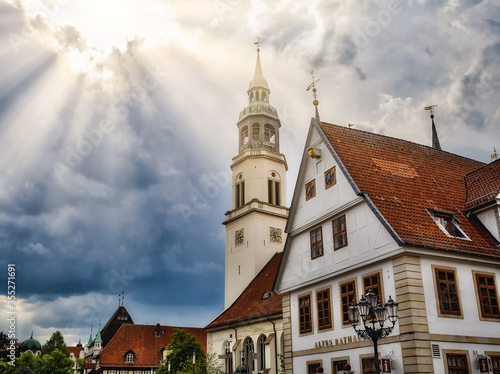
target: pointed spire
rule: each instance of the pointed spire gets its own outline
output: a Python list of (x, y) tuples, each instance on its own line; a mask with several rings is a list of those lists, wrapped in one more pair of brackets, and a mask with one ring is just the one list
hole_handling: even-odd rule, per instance
[(88, 346), (90, 347), (91, 346), (93, 341), (92, 336), (93, 335), (92, 332), (92, 327), (91, 325), (91, 330), (89, 339), (87, 345)]
[[(260, 48), (257, 48), (257, 58), (255, 70), (253, 80), (249, 83), (249, 87), (248, 92), (249, 92), (256, 88), (263, 88), (268, 91), (268, 95), (270, 92), (267, 80), (265, 79), (263, 75), (262, 70), (260, 59)], [(258, 42), (259, 44), (260, 46), (260, 42)]]
[(436, 149), (441, 150), (441, 148), (437, 132), (436, 127), (434, 121), (434, 116), (435, 115), (431, 114), (432, 124), (432, 147)]
[(432, 124), (432, 148), (436, 149), (441, 150), (441, 148), (437, 132), (436, 126), (434, 122), (434, 108), (438, 105), (432, 105), (432, 104), (428, 106), (424, 109), (430, 111), (431, 115), (430, 116)]
[(100, 335), (101, 326), (101, 322), (99, 319), (99, 327), (98, 332), (95, 339), (95, 342), (102, 342), (101, 333)]

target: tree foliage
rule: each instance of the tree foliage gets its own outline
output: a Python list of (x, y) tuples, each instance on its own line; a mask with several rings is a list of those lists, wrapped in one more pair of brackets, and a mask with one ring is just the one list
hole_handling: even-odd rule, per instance
[(19, 350), (20, 344), (17, 340), (18, 339), (11, 339), (6, 333), (2, 332), (0, 332), (0, 359), (2, 359), (7, 362), (11, 359), (8, 357), (11, 353), (11, 348), (14, 347), (15, 352), (15, 356), (19, 358), (20, 354)]
[(55, 350), (57, 349), (63, 352), (67, 352), (66, 349), (66, 344), (64, 340), (64, 338), (61, 332), (57, 331), (52, 334), (52, 335), (42, 347), (42, 355), (49, 354), (50, 354)]
[(170, 361), (171, 370), (171, 374), (192, 373), (193, 359), (193, 350), (196, 356), (195, 367), (195, 374), (206, 374), (206, 358), (205, 353), (200, 343), (197, 342), (195, 337), (183, 329), (175, 329), (170, 343), (167, 347), (168, 354), (163, 363), (156, 372), (158, 374), (168, 374), (168, 364)]
[(42, 356), (36, 356), (29, 352), (23, 353), (20, 357), (15, 359), (15, 365), (13, 366), (6, 362), (0, 360), (0, 373), (3, 374), (73, 374), (73, 361), (67, 356), (65, 351), (56, 349), (49, 354), (46, 354)]

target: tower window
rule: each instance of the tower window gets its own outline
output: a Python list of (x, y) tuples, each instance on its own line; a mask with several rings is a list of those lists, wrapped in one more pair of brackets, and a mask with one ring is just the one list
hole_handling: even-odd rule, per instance
[(260, 138), (260, 125), (258, 124), (253, 124), (252, 127), (252, 141), (258, 141)]
[(248, 130), (248, 126), (244, 126), (241, 130), (240, 135), (240, 147), (242, 147), (246, 144), (248, 143), (249, 137)]
[(272, 125), (268, 124), (266, 124), (264, 128), (264, 141), (265, 141), (274, 145), (276, 142), (276, 133), (275, 129)]
[(238, 208), (241, 206), (245, 204), (245, 183), (246, 182), (242, 181), (236, 184), (235, 197), (235, 207)]
[(280, 205), (280, 182), (269, 179), (268, 182), (268, 203), (276, 205)]

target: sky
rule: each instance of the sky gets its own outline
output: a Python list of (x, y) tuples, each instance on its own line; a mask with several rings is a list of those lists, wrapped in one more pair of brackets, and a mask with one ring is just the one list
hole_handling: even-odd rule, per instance
[[(280, 146), (288, 161), (287, 186), (288, 203), (291, 198), (308, 127), (314, 111), (312, 92), (306, 90), (315, 75), (320, 120), (430, 145), (431, 129), (427, 105), (436, 105), (434, 114), (442, 149), (487, 163), (495, 147), (500, 150), (500, 6), (497, 0), (362, 0), (358, 1), (164, 0), (0, 0), (0, 278), (7, 285), (8, 264), (15, 264), (16, 336), (21, 342), (33, 334), (43, 344), (56, 329), (62, 332), (68, 345), (87, 341), (92, 326), (104, 325), (119, 305), (119, 293), (124, 292), (124, 305), (136, 323), (204, 327), (224, 309), (224, 213), (231, 209), (231, 160), (237, 153), (237, 117), (248, 101), (246, 90), (254, 74), (258, 36), (263, 73), (271, 89), (270, 103), (277, 109), (281, 120)], [(0, 295), (0, 331), (8, 331), (7, 286)]]

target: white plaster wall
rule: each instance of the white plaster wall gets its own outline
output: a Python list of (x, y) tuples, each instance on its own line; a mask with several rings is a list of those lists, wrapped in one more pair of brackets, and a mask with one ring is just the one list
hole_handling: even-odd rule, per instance
[[(344, 211), (333, 217), (328, 217), (322, 222), (292, 237), (287, 254), (287, 262), (282, 271), (282, 277), (280, 289), (300, 287), (304, 282), (308, 282), (331, 275), (338, 274), (367, 261), (375, 261), (376, 257), (387, 254), (399, 248), (397, 244), (366, 204), (362, 200), (359, 204)], [(333, 244), (332, 218), (343, 214), (346, 216), (346, 227), (348, 234), (348, 245), (334, 251)], [(319, 227), (317, 226), (322, 225), (324, 255), (311, 260), (310, 245), (310, 229)]]
[[(324, 370), (324, 374), (332, 374), (332, 368), (331, 361), (341, 357), (349, 357), (349, 364), (351, 365), (351, 369), (356, 373), (361, 373), (361, 363), (360, 356), (366, 357), (373, 356), (373, 346), (364, 347), (353, 350), (343, 350), (312, 355), (295, 357), (293, 360), (293, 373), (300, 374), (307, 373), (307, 363), (311, 361), (321, 360)], [(389, 355), (395, 364), (395, 368), (391, 373), (398, 374), (403, 374), (402, 355), (400, 345), (396, 343), (388, 344), (379, 345), (379, 358)]]
[[(225, 306), (227, 307), (240, 295), (257, 274), (272, 257), (277, 252), (281, 252), (286, 239), (284, 232), (284, 228), (286, 224), (286, 218), (278, 217), (257, 212), (253, 212), (237, 220), (233, 221), (226, 225), (226, 250), (225, 291), (226, 289)], [(269, 242), (269, 227), (281, 228), (283, 235), (282, 243)], [(244, 229), (244, 243), (235, 247), (235, 230)]]
[(474, 353), (474, 351), (479, 354), (484, 355), (485, 352), (489, 352), (494, 351), (500, 353), (500, 347), (496, 346), (496, 348), (490, 345), (480, 344), (463, 343), (445, 342), (434, 341), (430, 344), (437, 344), (440, 349), (440, 358), (433, 358), (434, 374), (446, 374), (445, 367), (445, 362), (446, 358), (444, 354), (443, 355), (443, 350), (454, 350), (467, 351), (470, 362), (470, 367), (473, 373), (479, 373), (479, 371), (476, 367), (476, 361), (475, 363), (477, 357)]
[[(482, 321), (479, 318), (478, 302), (476, 296), (475, 282), (472, 271), (477, 271), (495, 274), (497, 289), (498, 291), (500, 276), (500, 266), (493, 263), (476, 263), (472, 261), (467, 262), (455, 260), (450, 256), (446, 259), (421, 257), (421, 265), (429, 329), (430, 333), (439, 334), (447, 334), (467, 336), (486, 337), (500, 337), (500, 322)], [(438, 317), (438, 308), (434, 283), (434, 274), (432, 269), (432, 265), (455, 268), (457, 276), (460, 295), (461, 305), (463, 312), (463, 319), (442, 317)]]
[(498, 240), (500, 240), (499, 228), (500, 222), (497, 222), (497, 218), (495, 212), (499, 210), (500, 208), (496, 206), (477, 214), (477, 216), (483, 224), (494, 237)]
[[(245, 159), (233, 167), (233, 210), (235, 207), (235, 185), (241, 181), (245, 181), (245, 203), (249, 202), (251, 199), (255, 198), (268, 203), (268, 184), (269, 174), (274, 171), (280, 179), (280, 188), (281, 192), (280, 201), (280, 206), (287, 206), (286, 195), (286, 163), (273, 159), (260, 156), (258, 157), (250, 157)], [(256, 150), (257, 153), (261, 154), (272, 153), (269, 151), (262, 151)], [(243, 179), (237, 179), (241, 172)]]
[[(351, 279), (356, 278), (357, 295), (359, 299), (363, 292), (362, 278), (366, 275), (381, 271), (381, 279), (383, 290), (384, 304), (390, 295), (395, 300), (395, 290), (393, 268), (391, 259), (378, 264), (351, 272), (344, 273), (340, 276), (317, 283), (309, 287), (292, 292), (290, 296), (291, 308), (292, 348), (294, 352), (303, 350), (314, 349), (317, 342), (330, 339), (339, 339), (356, 335), (351, 325), (342, 326), (340, 283)], [(331, 292), (331, 303), (333, 319), (333, 330), (319, 331), (318, 326), (316, 299), (316, 290), (323, 289), (330, 286)], [(311, 293), (312, 316), (313, 324), (313, 332), (308, 334), (299, 335), (298, 302), (298, 296)], [(397, 323), (391, 335), (395, 335), (399, 334), (399, 326)]]
[[(207, 350), (209, 354), (215, 352), (217, 356), (224, 353), (224, 343), (231, 340), (231, 350), (237, 339), (242, 339), (236, 350), (236, 356), (233, 351), (233, 370), (241, 364), (241, 353), (245, 339), (248, 337), (252, 338), (255, 350), (257, 353), (257, 344), (259, 337), (263, 334), (267, 337), (274, 332), (272, 323), (268, 321), (254, 323), (249, 323), (241, 326), (235, 327), (237, 331), (231, 328), (221, 330), (207, 333)], [(281, 343), (281, 339), (283, 331), (283, 319), (272, 320), (275, 323), (276, 335), (266, 348), (266, 364), (271, 369), (271, 373), (276, 373), (275, 367), (276, 367), (274, 355), (275, 349), (275, 338), (276, 340), (276, 346), (279, 354), (282, 354)], [(256, 361), (255, 370), (255, 374), (259, 371)], [(223, 367), (224, 367), (224, 359), (219, 359)], [(281, 364), (278, 358), (278, 366)]]

